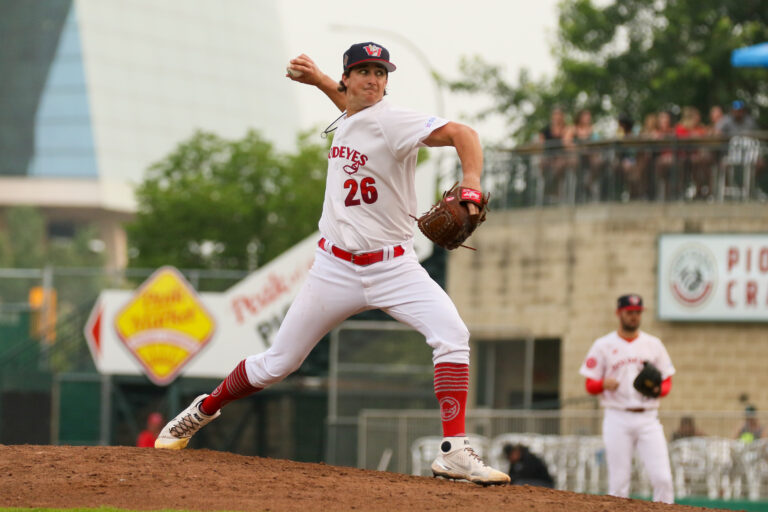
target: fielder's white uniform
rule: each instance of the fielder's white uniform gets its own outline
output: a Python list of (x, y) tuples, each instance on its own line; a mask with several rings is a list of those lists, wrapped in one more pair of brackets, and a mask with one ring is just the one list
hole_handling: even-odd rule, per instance
[[(426, 115), (393, 106), (385, 99), (340, 121), (328, 156), (329, 160), (323, 211), (319, 224), (322, 239), (307, 280), (289, 309), (272, 345), (267, 351), (246, 358), (246, 372), (253, 387), (265, 387), (280, 380), (297, 369), (320, 339), (335, 326), (350, 316), (368, 309), (382, 309), (396, 319), (419, 331), (433, 349), (433, 363), (469, 364), (469, 333), (450, 298), (419, 264), (412, 242), (414, 222), (410, 215), (418, 216), (415, 189), (415, 172), (418, 149), (432, 132), (448, 123), (445, 119)], [(343, 258), (358, 253), (374, 253), (363, 258), (381, 261), (367, 265), (358, 265)]]
[(621, 497), (629, 497), (632, 460), (636, 447), (652, 485), (654, 501), (673, 503), (673, 487), (667, 445), (662, 426), (658, 420), (659, 399), (645, 397), (633, 388), (633, 381), (642, 368), (644, 360), (653, 363), (662, 374), (662, 379), (666, 379), (675, 373), (675, 369), (661, 339), (639, 330), (637, 338), (629, 341), (621, 337), (616, 331), (596, 340), (589, 351), (580, 369), (580, 374), (594, 380), (615, 379), (619, 384), (615, 391), (603, 390), (600, 400), (605, 410), (603, 424), (603, 437), (605, 445), (609, 479), (609, 494)]

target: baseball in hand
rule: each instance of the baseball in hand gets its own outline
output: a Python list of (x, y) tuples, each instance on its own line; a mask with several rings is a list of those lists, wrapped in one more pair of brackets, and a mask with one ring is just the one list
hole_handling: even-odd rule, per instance
[(289, 65), (287, 68), (286, 66), (286, 71), (290, 76), (294, 78), (298, 78), (302, 76), (303, 72), (299, 70), (291, 68)]

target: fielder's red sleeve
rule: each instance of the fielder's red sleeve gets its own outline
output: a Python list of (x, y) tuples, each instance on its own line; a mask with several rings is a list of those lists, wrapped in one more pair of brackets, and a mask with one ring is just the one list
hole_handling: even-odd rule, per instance
[(604, 388), (603, 387), (603, 379), (598, 380), (596, 379), (586, 378), (586, 382), (585, 385), (587, 392), (593, 395), (599, 394), (603, 392)]
[(671, 376), (666, 379), (662, 381), (661, 385), (660, 394), (661, 397), (665, 396), (670, 392), (671, 388)]

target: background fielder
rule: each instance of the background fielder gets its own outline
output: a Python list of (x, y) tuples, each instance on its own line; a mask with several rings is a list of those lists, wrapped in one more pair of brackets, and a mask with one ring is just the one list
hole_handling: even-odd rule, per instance
[(352, 45), (343, 55), (343, 74), (338, 84), (321, 72), (306, 54), (293, 59), (286, 75), (295, 81), (319, 87), (342, 112), (329, 154), (325, 195), (319, 229), (322, 236), (308, 278), (287, 313), (271, 347), (266, 352), (245, 358), (211, 394), (198, 396), (190, 406), (165, 426), (156, 443), (157, 448), (182, 449), (199, 429), (220, 415), (222, 406), (278, 382), (297, 369), (320, 339), (343, 320), (364, 310), (379, 309), (422, 333), (433, 350), (435, 393), (440, 404), (444, 435), (440, 452), (431, 467), (435, 475), (469, 480), (483, 485), (509, 483), (509, 476), (486, 465), (471, 447), (465, 433), (465, 412), (469, 378), (469, 333), (447, 293), (434, 282), (419, 263), (413, 248), (413, 219), (416, 215), (415, 172), (418, 149), (423, 146), (454, 146), (462, 165), (463, 185), (481, 197), (482, 148), (476, 133), (466, 125), (396, 107), (384, 99), (389, 73), (396, 69), (385, 47), (369, 42)]
[(599, 395), (604, 411), (603, 430), (609, 481), (609, 494), (621, 497), (629, 497), (632, 462), (635, 449), (643, 463), (653, 488), (653, 500), (668, 503), (674, 503), (672, 477), (666, 439), (658, 417), (659, 398), (644, 397), (632, 384), (647, 360), (660, 370), (662, 377), (660, 396), (666, 396), (671, 388), (671, 376), (676, 372), (661, 340), (639, 329), (643, 307), (642, 297), (632, 294), (618, 297), (616, 313), (619, 321), (619, 329), (596, 340), (590, 349), (579, 373), (586, 377), (586, 388), (589, 393)]

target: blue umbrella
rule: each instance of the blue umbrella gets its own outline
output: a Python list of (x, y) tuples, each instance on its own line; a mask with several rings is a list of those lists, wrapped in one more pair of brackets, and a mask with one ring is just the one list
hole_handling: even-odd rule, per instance
[(731, 64), (735, 67), (768, 67), (768, 42), (734, 50), (733, 51), (731, 57)]

